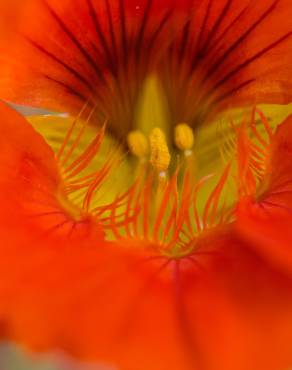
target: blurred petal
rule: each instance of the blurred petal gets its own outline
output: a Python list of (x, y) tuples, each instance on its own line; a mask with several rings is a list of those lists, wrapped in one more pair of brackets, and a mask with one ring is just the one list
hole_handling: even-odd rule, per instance
[(56, 248), (43, 246), (39, 248), (26, 245), (24, 250), (18, 249), (18, 259), (15, 258), (14, 249), (1, 246), (1, 254), (5, 256), (5, 262), (1, 258), (0, 313), (8, 338), (17, 340), (33, 349), (42, 350), (61, 348), (80, 358), (94, 360), (125, 370), (132, 369), (138, 364), (140, 370), (204, 369), (213, 370), (257, 370), (262, 366), (268, 370), (276, 370), (287, 367), (291, 360), (291, 283), (278, 273), (265, 266), (262, 261), (226, 235), (217, 233), (205, 240), (201, 252), (179, 262), (155, 257), (139, 248), (130, 250), (126, 245), (111, 244), (96, 248), (92, 244), (82, 248), (75, 246), (67, 247), (60, 245)]
[(257, 193), (250, 197), (242, 199), (238, 207), (237, 220), (237, 227), (241, 235), (274, 263), (279, 264), (290, 272), (292, 272), (292, 232), (291, 228), (292, 218), (292, 116), (289, 116), (283, 123), (278, 126), (274, 134), (272, 135), (270, 144), (267, 148), (267, 153), (265, 159), (265, 173), (261, 182), (258, 187)]
[(291, 227), (292, 219), (291, 213), (289, 210), (279, 209), (275, 205), (265, 206), (250, 200), (245, 202), (241, 202), (238, 211), (237, 220), (238, 230), (242, 238), (248, 242), (250, 246), (254, 246), (258, 251), (268, 258), (271, 263), (282, 268), (291, 274), (292, 270), (292, 249), (291, 251), (292, 235)]

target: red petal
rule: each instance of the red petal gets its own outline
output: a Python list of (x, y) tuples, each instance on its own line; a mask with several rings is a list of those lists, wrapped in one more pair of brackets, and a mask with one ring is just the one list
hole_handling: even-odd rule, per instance
[(271, 142), (267, 160), (266, 188), (267, 188), (263, 197), (275, 201), (276, 203), (283, 202), (288, 207), (292, 207), (292, 114), (285, 121), (278, 126)]
[(161, 71), (172, 111), (174, 123), (185, 121), (197, 125), (210, 118), (217, 112), (227, 107), (259, 103), (287, 103), (291, 101), (292, 47), (292, 28), (290, 19), (291, 5), (290, 0), (261, 0), (254, 2), (247, 0), (222, 0), (218, 1), (206, 0), (201, 1), (197, 0), (194, 4), (194, 10), (190, 20), (186, 24), (182, 33), (178, 33), (177, 40), (163, 62)]
[(21, 18), (13, 20), (20, 34), (17, 38), (15, 32), (8, 38), (6, 26), (6, 42), (2, 42), (1, 59), (1, 75), (0, 94), (2, 98), (18, 103), (44, 107), (56, 110), (78, 112), (86, 100), (97, 109), (97, 119), (110, 118), (112, 131), (120, 137), (133, 125), (134, 105), (145, 75), (149, 73), (158, 56), (167, 44), (166, 25), (173, 17), (173, 8), (177, 19), (182, 10), (190, 0), (185, 0), (177, 4), (172, 1), (161, 0), (157, 1), (145, 0), (138, 1), (130, 0), (66, 0), (62, 1), (52, 0), (46, 2), (38, 0), (28, 0), (22, 10)]
[[(2, 103), (0, 107), (1, 122), (0, 155), (1, 176), (0, 181), (0, 196), (1, 210), (0, 215), (1, 243), (9, 247), (13, 245), (46, 243), (50, 245), (56, 241), (66, 239), (70, 234), (70, 243), (76, 242), (80, 243), (85, 236), (99, 240), (103, 239), (103, 233), (96, 221), (89, 216), (80, 217), (80, 220), (75, 220), (70, 214), (70, 204), (62, 190), (63, 182), (53, 152), (40, 135), (17, 113)], [(14, 232), (17, 224), (18, 232)]]
[[(136, 249), (129, 249), (126, 244), (113, 243), (107, 245), (89, 244), (78, 245), (65, 243), (53, 245), (13, 245), (1, 244), (0, 249), (0, 283), (0, 313), (2, 321), (2, 335), (21, 342), (38, 350), (61, 348), (77, 356), (116, 366), (123, 370), (133, 370), (138, 365), (140, 370), (191, 370), (195, 368), (213, 370), (257, 370), (262, 366), (268, 370), (276, 370), (287, 367), (292, 355), (290, 345), (292, 337), (291, 296), (291, 282), (266, 266), (255, 256), (233, 239), (228, 229), (226, 234), (216, 231), (202, 239), (197, 251), (189, 258), (179, 261), (153, 256), (138, 245)], [(273, 335), (266, 335), (267, 328)]]
[(266, 171), (258, 192), (259, 194), (257, 200), (245, 199), (241, 200), (238, 208), (237, 219), (237, 227), (242, 236), (257, 248), (260, 252), (269, 257), (272, 262), (279, 264), (292, 273), (292, 232), (291, 228), (292, 220), (292, 116), (289, 116), (282, 124), (278, 126), (276, 131), (271, 140), (266, 159)]
[(270, 262), (290, 273), (292, 272), (292, 232), (291, 228), (292, 220), (292, 216), (291, 211), (276, 205), (258, 203), (257, 203), (250, 200), (245, 202), (241, 202), (238, 208), (237, 219), (237, 229), (242, 238), (261, 253), (268, 258)]

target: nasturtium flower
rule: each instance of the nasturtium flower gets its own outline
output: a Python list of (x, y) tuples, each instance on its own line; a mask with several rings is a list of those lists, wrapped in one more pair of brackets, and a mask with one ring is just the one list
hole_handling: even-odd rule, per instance
[[(283, 121), (276, 119), (278, 127), (254, 105), (263, 103), (284, 104), (291, 102), (292, 25), (288, 15), (292, 4), (287, 0), (227, 1), (105, 0), (47, 1), (27, 0), (14, 17), (9, 4), (0, 4), (3, 9), (0, 78), (0, 97), (10, 102), (51, 109), (72, 114), (30, 117), (29, 121), (1, 102), (0, 175), (0, 335), (37, 351), (59, 348), (79, 358), (123, 370), (288, 370), (292, 365), (292, 328), (291, 233), (289, 226), (291, 217), (290, 172), (292, 134), (291, 117)], [(250, 113), (239, 113), (239, 122), (233, 120), (234, 112), (226, 109), (245, 106)], [(216, 124), (219, 114), (226, 127)], [(281, 108), (273, 106), (277, 116)]]

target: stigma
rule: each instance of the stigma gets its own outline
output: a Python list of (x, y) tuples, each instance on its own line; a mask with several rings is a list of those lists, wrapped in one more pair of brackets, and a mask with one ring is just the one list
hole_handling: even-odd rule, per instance
[(170, 154), (164, 133), (160, 128), (156, 127), (151, 131), (150, 136), (150, 147), (151, 149), (150, 162), (155, 170), (159, 173), (162, 178), (167, 170), (169, 166), (171, 158)]

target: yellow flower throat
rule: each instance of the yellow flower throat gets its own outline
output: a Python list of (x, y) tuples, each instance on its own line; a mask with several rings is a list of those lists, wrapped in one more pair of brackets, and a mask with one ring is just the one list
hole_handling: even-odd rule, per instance
[[(107, 135), (105, 126), (98, 130), (91, 123), (91, 113), (85, 120), (80, 117), (75, 119), (51, 116), (47, 125), (43, 125), (46, 118), (32, 119), (34, 126), (43, 131), (48, 130), (44, 135), (53, 148), (58, 147), (56, 155), (63, 181), (62, 192), (67, 198), (59, 202), (66, 212), (78, 223), (85, 217), (92, 217), (103, 227), (106, 239), (111, 240), (127, 239), (128, 244), (151, 246), (164, 254), (178, 257), (191, 253), (202, 233), (215, 227), (228, 223), (233, 218), (228, 202), (235, 199), (229, 188), (226, 201), (226, 187), (230, 169), (230, 164), (218, 166), (219, 150), (211, 155), (217, 162), (217, 174), (214, 168), (208, 168), (212, 161), (208, 161), (209, 156), (189, 125), (185, 123), (179, 123), (172, 129), (167, 123), (167, 117), (164, 113), (163, 100), (154, 80), (150, 80), (144, 91), (137, 113), (137, 128), (129, 132), (126, 138), (130, 155), (125, 155), (123, 148)], [(197, 158), (199, 144), (201, 158)], [(203, 158), (205, 166), (201, 166), (199, 162)], [(68, 120), (71, 124), (68, 130)]]

